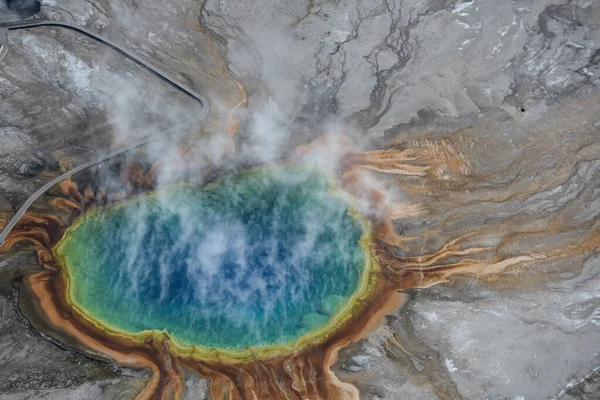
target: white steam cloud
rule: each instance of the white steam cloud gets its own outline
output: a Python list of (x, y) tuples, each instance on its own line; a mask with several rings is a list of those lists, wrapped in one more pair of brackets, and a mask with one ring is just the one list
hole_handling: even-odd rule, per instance
[[(138, 296), (146, 289), (142, 285), (151, 278), (160, 280), (160, 302), (168, 301), (169, 288), (174, 279), (186, 279), (193, 283), (191, 292), (181, 293), (182, 298), (200, 301), (206, 298), (208, 291), (218, 285), (223, 305), (238, 304), (256, 297), (272, 299), (264, 303), (263, 321), (256, 321), (256, 329), (281, 317), (274, 313), (276, 302), (294, 302), (305, 294), (299, 289), (286, 299), (281, 288), (267, 294), (267, 283), (259, 271), (252, 271), (246, 257), (256, 245), (256, 238), (250, 237), (240, 221), (224, 220), (219, 224), (199, 227), (188, 213), (191, 208), (178, 206), (159, 193), (154, 198), (167, 213), (161, 219), (177, 215), (181, 225), (175, 245), (169, 254), (183, 253), (183, 249), (193, 243), (195, 250), (187, 253), (185, 261), (185, 277), (173, 276), (172, 261), (161, 254), (157, 259), (160, 276), (150, 277), (152, 268), (140, 267), (139, 262), (146, 259), (144, 253), (158, 245), (159, 238), (147, 235), (152, 230), (145, 223), (149, 209), (142, 203), (131, 212), (129, 219), (134, 222), (114, 234), (122, 241), (128, 243), (120, 270), (115, 271), (116, 282), (131, 288), (122, 301)], [(302, 132), (293, 122), (305, 92), (292, 83), (296, 80), (285, 76), (284, 60), (294, 60), (292, 48), (286, 39), (276, 40), (282, 36), (262, 33), (251, 35), (255, 40), (265, 40), (256, 47), (264, 51), (260, 73), (263, 84), (256, 96), (250, 98), (250, 105), (237, 144), (237, 153), (233, 159), (226, 157), (228, 149), (228, 132), (211, 132), (193, 143), (195, 157), (204, 158), (217, 166), (224, 160), (227, 168), (234, 170), (236, 166), (273, 165), (290, 158), (294, 153), (294, 146), (303, 143)], [(129, 75), (107, 84), (117, 91), (107, 106), (108, 117), (114, 133), (113, 147), (117, 148), (138, 139), (147, 132), (176, 125), (199, 111), (197, 104), (183, 99), (171, 88)], [(148, 162), (158, 166), (157, 185), (161, 185), (188, 180), (191, 172), (195, 185), (201, 181), (202, 171), (197, 171), (198, 159), (190, 160), (182, 156), (182, 134), (153, 141), (140, 150)], [(291, 279), (297, 280), (298, 288), (313, 284), (301, 267), (302, 261), (314, 256), (325, 225), (319, 213), (308, 210), (302, 219), (304, 234), (300, 241), (284, 244), (291, 248), (291, 262), (284, 266), (273, 266), (277, 273), (270, 279), (282, 288)], [(341, 133), (349, 132), (352, 128), (332, 122), (324, 125), (309, 138), (330, 134), (320, 149), (293, 158), (294, 162), (310, 167), (317, 167), (336, 172), (347, 147), (339, 138)], [(223, 281), (219, 271), (227, 251), (233, 249), (238, 270), (232, 280)], [(279, 243), (275, 241), (267, 247), (269, 263), (276, 264)], [(242, 320), (241, 309), (232, 308), (225, 311), (231, 323)], [(107, 171), (103, 176), (104, 184), (120, 186), (123, 182), (111, 182), (114, 177)], [(73, 77), (74, 85), (90, 78), (90, 73), (85, 72)], [(197, 317), (212, 311), (208, 308), (198, 307)], [(222, 108), (217, 99), (212, 98), (211, 108)], [(358, 201), (358, 206), (367, 208), (372, 205)], [(210, 230), (210, 235), (200, 235), (203, 230)], [(342, 262), (350, 262), (351, 256), (345, 256)], [(325, 280), (338, 278), (324, 275)], [(198, 243), (198, 235), (206, 239)], [(271, 226), (271, 230), (278, 231), (278, 226)]]

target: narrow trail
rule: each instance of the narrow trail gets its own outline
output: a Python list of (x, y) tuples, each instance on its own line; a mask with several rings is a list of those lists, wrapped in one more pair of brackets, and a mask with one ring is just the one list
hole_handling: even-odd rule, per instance
[(80, 165), (68, 171), (44, 185), (28, 198), (0, 233), (0, 247), (5, 241), (7, 236), (34, 201), (42, 195), (49, 189), (63, 180), (81, 171), (139, 147), (159, 138), (177, 133), (185, 129), (189, 126), (200, 121), (207, 115), (209, 108), (207, 99), (188, 86), (177, 81), (164, 71), (144, 60), (120, 45), (98, 35), (83, 27), (64, 22), (43, 20), (31, 20), (0, 24), (0, 62), (8, 52), (7, 32), (11, 30), (27, 29), (46, 26), (64, 28), (84, 35), (109, 47), (171, 86), (201, 104), (202, 109), (195, 117), (185, 121), (167, 130), (150, 132), (144, 138), (118, 149), (112, 151), (101, 156), (96, 159)]

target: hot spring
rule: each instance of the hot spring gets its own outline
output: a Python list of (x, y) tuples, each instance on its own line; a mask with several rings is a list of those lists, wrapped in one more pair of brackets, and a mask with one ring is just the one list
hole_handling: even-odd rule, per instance
[(116, 332), (133, 334), (153, 330), (164, 330), (180, 345), (234, 350), (243, 348), (293, 344), (304, 337), (323, 335), (350, 311), (355, 300), (365, 290), (369, 260), (366, 242), (368, 235), (367, 223), (353, 213), (347, 199), (333, 191), (326, 175), (316, 170), (289, 166), (253, 170), (232, 175), (202, 188), (184, 184), (171, 185), (117, 205), (92, 211), (81, 217), (66, 233), (53, 252), (63, 265), (63, 273), (67, 274), (67, 300), (88, 319)]

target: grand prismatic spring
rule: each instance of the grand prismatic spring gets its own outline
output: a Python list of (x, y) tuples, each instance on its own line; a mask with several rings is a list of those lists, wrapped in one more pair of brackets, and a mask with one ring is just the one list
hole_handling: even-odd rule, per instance
[[(0, 227), (6, 240), (0, 246), (0, 400), (58, 399), (215, 400), (414, 400), (516, 399), (591, 400), (600, 392), (600, 139), (600, 2), (588, 0), (347, 0), (343, 1), (133, 0), (0, 0)], [(26, 13), (2, 11), (27, 4), (34, 7)]]
[(363, 223), (349, 214), (349, 206), (342, 198), (330, 191), (327, 179), (322, 173), (295, 168), (275, 168), (241, 173), (200, 190), (191, 186), (169, 186), (156, 192), (86, 216), (68, 230), (54, 252), (63, 262), (69, 283), (68, 300), (89, 318), (114, 329), (134, 334), (152, 330), (164, 330), (182, 346), (200, 346), (205, 351), (216, 348), (225, 350), (267, 347), (276, 345), (284, 349), (299, 341), (317, 340), (336, 324), (336, 320), (351, 312), (351, 298), (364, 295), (369, 258), (360, 242), (369, 236)]

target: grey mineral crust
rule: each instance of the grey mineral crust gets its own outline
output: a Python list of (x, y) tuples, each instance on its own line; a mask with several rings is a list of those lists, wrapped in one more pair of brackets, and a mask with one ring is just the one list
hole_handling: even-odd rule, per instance
[[(356, 128), (354, 134), (373, 147), (399, 135), (407, 140), (424, 135), (448, 134), (480, 122), (476, 135), (497, 137), (504, 153), (490, 151), (489, 163), (478, 166), (491, 173), (516, 161), (530, 138), (532, 128), (563, 103), (597, 92), (600, 81), (600, 2), (589, 0), (452, 1), (448, 0), (362, 1), (249, 1), (55, 0), (43, 1), (42, 16), (80, 24), (123, 43), (201, 91), (207, 79), (201, 72), (207, 53), (201, 38), (212, 37), (227, 57), (229, 70), (248, 88), (250, 114), (273, 99), (282, 120), (290, 121), (291, 141), (316, 137), (324, 124), (347, 124)], [(600, 399), (600, 314), (600, 258), (581, 260), (581, 270), (525, 293), (486, 288), (465, 279), (434, 290), (410, 292), (407, 306), (388, 317), (382, 326), (366, 338), (344, 349), (333, 369), (342, 380), (356, 384), (363, 399)], [(76, 165), (135, 135), (139, 127), (157, 122), (167, 125), (191, 106), (142, 71), (94, 43), (68, 32), (47, 28), (10, 33), (10, 51), (0, 66), (0, 210), (11, 214), (29, 194), (59, 171), (64, 158)], [(132, 397), (144, 386), (144, 377), (57, 347), (35, 332), (17, 310), (18, 277), (37, 266), (34, 256), (0, 256), (0, 399), (108, 399)], [(583, 161), (563, 185), (522, 200), (508, 200), (502, 204), (477, 204), (474, 219), (499, 207), (504, 216), (516, 215), (524, 203), (531, 213), (553, 213), (578, 196), (597, 197), (599, 161)], [(206, 399), (207, 381), (191, 375), (186, 380), (186, 399)], [(575, 217), (581, 224), (599, 217), (600, 203), (590, 199), (589, 206)], [(161, 96), (173, 98), (172, 117), (164, 118)], [(392, 336), (414, 350), (408, 354), (390, 344)], [(115, 111), (124, 104), (132, 108), (133, 120)], [(577, 120), (565, 119), (565, 125), (576, 126)], [(197, 22), (205, 29), (201, 32), (191, 27)]]

